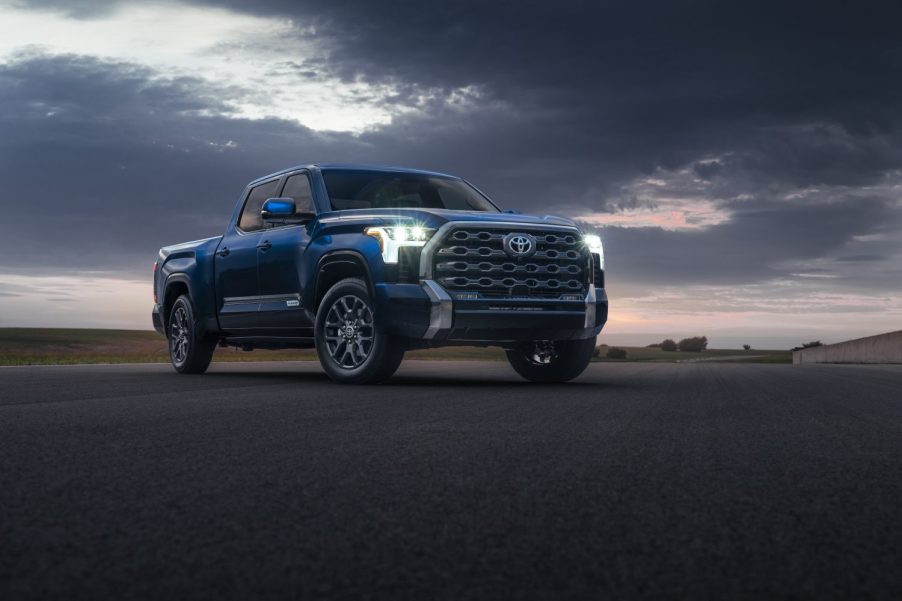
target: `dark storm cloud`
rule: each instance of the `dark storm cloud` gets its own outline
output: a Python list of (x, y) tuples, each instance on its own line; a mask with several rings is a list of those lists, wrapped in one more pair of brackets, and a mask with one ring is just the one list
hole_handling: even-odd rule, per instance
[(841, 262), (870, 262), (885, 261), (890, 257), (880, 255), (872, 254), (864, 254), (862, 255), (854, 255), (838, 257), (837, 260)]
[[(668, 231), (656, 228), (606, 228), (611, 269), (636, 282), (735, 283), (787, 276), (792, 262), (870, 254), (854, 247), (854, 239), (899, 223), (898, 201), (877, 191), (862, 197), (849, 189), (884, 186), (902, 166), (902, 88), (899, 25), (890, 3), (832, 3), (616, 2), (610, 3), (460, 2), (425, 5), (418, 2), (209, 2), (244, 12), (289, 17), (299, 25), (315, 25), (318, 39), (329, 40), (327, 57), (287, 57), (271, 70), (398, 86), (397, 103), (437, 90), (422, 112), (397, 117), (391, 125), (359, 136), (317, 133), (296, 124), (274, 120), (251, 121), (211, 116), (225, 112), (221, 99), (245, 92), (217, 90), (197, 79), (160, 79), (144, 68), (75, 57), (31, 57), (0, 69), (0, 150), (5, 220), (0, 252), (19, 249), (3, 263), (47, 268), (88, 263), (102, 268), (121, 269), (145, 263), (159, 245), (218, 233), (244, 181), (292, 163), (340, 160), (412, 165), (462, 173), (507, 207), (575, 215), (655, 207), (655, 199), (638, 196), (630, 186), (636, 179), (654, 175), (677, 190), (676, 175), (685, 171), (707, 183), (694, 193), (730, 215), (727, 222), (697, 231)], [(32, 3), (60, 7), (81, 18), (111, 11), (115, 3), (86, 1)], [(39, 198), (50, 213), (38, 216), (16, 210), (23, 198)], [(465, 87), (474, 93), (463, 108), (448, 104), (446, 94)], [(37, 223), (52, 235), (37, 241), (32, 234)], [(880, 252), (890, 257), (900, 249), (891, 245)]]
[(61, 11), (75, 18), (88, 18), (95, 17), (106, 14), (120, 5), (127, 4), (127, 0), (26, 0), (20, 4), (38, 10), (43, 10), (47, 9), (52, 10)]
[[(328, 40), (328, 62), (317, 62), (316, 73), (398, 85), (401, 97), (417, 94), (424, 88), (453, 89), (472, 85), (484, 93), (483, 102), (505, 102), (509, 114), (518, 116), (515, 143), (495, 145), (498, 151), (523, 148), (537, 166), (583, 160), (590, 164), (573, 165), (583, 181), (574, 182), (570, 172), (561, 172), (565, 190), (584, 187), (587, 179), (602, 192), (615, 181), (660, 168), (675, 169), (709, 155), (737, 152), (747, 168), (761, 170), (770, 181), (861, 185), (899, 162), (900, 38), (890, 3), (856, 3), (855, 10), (836, 2), (761, 2), (741, 4), (718, 2), (461, 2), (429, 4), (411, 1), (212, 1), (205, 3), (260, 14), (289, 17), (301, 25), (316, 25), (319, 39)], [(48, 0), (39, 2), (85, 13), (102, 12), (122, 3), (85, 0), (76, 4)]]
[[(897, 227), (900, 223), (898, 209), (881, 199), (848, 199), (824, 205), (812, 204), (789, 205), (781, 201), (751, 201), (737, 207), (729, 223), (693, 232), (668, 231), (656, 228), (606, 228), (605, 235), (610, 273), (629, 279), (631, 273), (640, 273), (646, 282), (664, 285), (695, 284), (739, 284), (787, 276), (798, 268), (780, 263), (788, 260), (801, 261), (822, 258), (834, 253), (853, 236), (865, 235), (884, 230), (888, 221)], [(806, 268), (807, 273), (817, 272), (818, 268)]]
[(857, 3), (852, 11), (846, 3), (826, 2), (629, 2), (593, 3), (492, 2), (444, 3), (423, 11), (419, 3), (315, 2), (296, 9), (294, 3), (262, 2), (254, 10), (283, 11), (302, 21), (306, 14), (316, 15), (338, 42), (330, 57), (332, 70), (349, 78), (411, 82), (436, 87), (479, 86), (490, 98), (509, 103), (534, 132), (528, 147), (535, 157), (554, 157), (563, 161), (591, 156), (605, 183), (660, 168), (675, 169), (700, 157), (734, 152), (739, 162), (770, 180), (795, 185), (860, 185), (878, 180), (884, 171), (901, 165), (899, 128), (902, 93), (899, 25), (889, 3)]
[(714, 160), (710, 161), (701, 161), (694, 164), (693, 169), (697, 176), (703, 179), (710, 179), (715, 176), (721, 171), (722, 167), (721, 162)]
[[(198, 116), (198, 112), (220, 110), (215, 91), (194, 80), (151, 80), (149, 71), (128, 65), (104, 63), (97, 60), (66, 56), (53, 58), (35, 57), (0, 68), (0, 103), (5, 109), (0, 117), (0, 175), (5, 185), (3, 193), (4, 219), (0, 249), (6, 266), (56, 268), (124, 269), (154, 257), (156, 247), (182, 239), (214, 235), (221, 230), (244, 183), (279, 166), (301, 162), (330, 148), (330, 139), (297, 125), (274, 121), (250, 121)], [(356, 142), (346, 136), (344, 147), (352, 148)]]

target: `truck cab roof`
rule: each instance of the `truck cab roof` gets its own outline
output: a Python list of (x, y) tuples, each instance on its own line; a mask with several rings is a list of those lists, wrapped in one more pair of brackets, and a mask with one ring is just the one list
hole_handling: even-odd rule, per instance
[(305, 164), (289, 167), (253, 180), (249, 185), (253, 185), (259, 182), (294, 171), (302, 169), (308, 169), (312, 170), (317, 169), (322, 170), (337, 169), (363, 171), (370, 171), (388, 173), (395, 173), (414, 174), (431, 176), (461, 180), (461, 178), (455, 175), (440, 172), (402, 167), (349, 163), (316, 163), (312, 164)]

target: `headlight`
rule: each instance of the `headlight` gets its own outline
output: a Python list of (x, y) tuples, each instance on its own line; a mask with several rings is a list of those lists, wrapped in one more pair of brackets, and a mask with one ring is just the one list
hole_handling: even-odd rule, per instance
[(422, 247), (434, 233), (434, 229), (417, 226), (391, 226), (389, 227), (369, 227), (364, 230), (365, 234), (374, 237), (379, 243), (384, 263), (397, 263), (400, 247)]
[(598, 256), (598, 263), (600, 268), (604, 270), (604, 253), (602, 241), (599, 235), (592, 234), (588, 234), (584, 236), (584, 240), (590, 251)]

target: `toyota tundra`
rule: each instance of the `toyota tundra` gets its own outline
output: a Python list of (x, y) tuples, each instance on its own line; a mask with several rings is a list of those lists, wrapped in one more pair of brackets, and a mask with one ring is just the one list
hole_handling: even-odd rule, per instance
[(604, 254), (599, 236), (582, 232), (573, 220), (552, 216), (529, 216), (499, 209), (485, 194), (463, 179), (446, 174), (409, 169), (323, 164), (290, 168), (253, 181), (242, 192), (223, 235), (161, 248), (154, 268), (152, 321), (156, 330), (167, 337), (172, 365), (178, 373), (195, 374), (206, 371), (217, 345), (250, 349), (315, 348), (323, 369), (334, 380), (346, 383), (377, 383), (393, 375), (407, 350), (450, 345), (502, 347), (512, 367), (524, 378), (538, 382), (562, 382), (577, 377), (589, 364), (609, 309), (604, 286)]

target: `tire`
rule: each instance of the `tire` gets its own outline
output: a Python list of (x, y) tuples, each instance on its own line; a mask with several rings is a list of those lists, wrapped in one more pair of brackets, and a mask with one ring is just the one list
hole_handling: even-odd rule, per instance
[(381, 382), (391, 377), (399, 367), (404, 355), (405, 349), (401, 339), (382, 332), (375, 327), (375, 311), (373, 302), (365, 282), (356, 278), (348, 278), (340, 281), (330, 288), (319, 305), (315, 325), (315, 342), (320, 363), (329, 377), (338, 383), (357, 384), (367, 384)]
[[(584, 371), (590, 362), (595, 349), (596, 337), (583, 340), (557, 341), (538, 341), (523, 343), (514, 348), (506, 351), (507, 358), (514, 370), (521, 376), (529, 381), (546, 383), (565, 382), (574, 379)], [(540, 356), (539, 350), (543, 351)]]
[(181, 295), (176, 300), (169, 313), (167, 328), (169, 352), (172, 365), (179, 374), (201, 374), (206, 371), (211, 361), (217, 342), (216, 338), (205, 335), (201, 324), (197, 322), (191, 302), (187, 295)]

